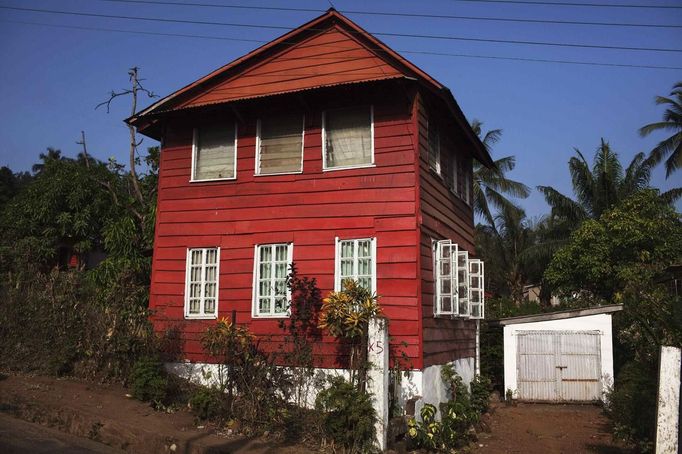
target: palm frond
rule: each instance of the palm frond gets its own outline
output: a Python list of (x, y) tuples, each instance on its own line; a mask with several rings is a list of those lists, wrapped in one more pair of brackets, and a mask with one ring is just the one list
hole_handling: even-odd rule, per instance
[(663, 130), (677, 130), (680, 126), (672, 122), (668, 121), (661, 122), (657, 122), (645, 125), (639, 129), (639, 134), (643, 137), (645, 137), (652, 133), (656, 131)]
[(550, 206), (552, 210), (552, 216), (565, 219), (572, 223), (577, 223), (587, 218), (587, 213), (582, 206), (568, 197), (562, 194), (554, 188), (547, 186), (537, 186), (537, 188), (544, 196), (546, 201)]
[(667, 203), (672, 205), (678, 201), (682, 196), (682, 188), (678, 187), (677, 188), (673, 188), (661, 194), (659, 197)]

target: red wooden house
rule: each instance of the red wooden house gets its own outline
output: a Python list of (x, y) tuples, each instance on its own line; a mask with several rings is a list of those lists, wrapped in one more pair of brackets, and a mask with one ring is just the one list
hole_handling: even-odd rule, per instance
[[(316, 277), (323, 294), (338, 288), (345, 277), (355, 278), (379, 295), (393, 342), (405, 346), (413, 368), (414, 392), (428, 394), (431, 378), (439, 366), (452, 361), (464, 376), (472, 377), (476, 354), (476, 319), (483, 316), (483, 264), (473, 258), (472, 159), (492, 167), (492, 161), (448, 89), (334, 9), (164, 98), (128, 120), (143, 134), (162, 141), (150, 306), (157, 331), (172, 325), (181, 327), (184, 359), (199, 363), (206, 360), (198, 339), (211, 321), (236, 311), (237, 323), (247, 325), (252, 333), (265, 336), (280, 333), (279, 319), (287, 316), (287, 297), (284, 281), (288, 264), (295, 261), (300, 275)], [(333, 339), (324, 338), (317, 351), (320, 368), (340, 367)]]

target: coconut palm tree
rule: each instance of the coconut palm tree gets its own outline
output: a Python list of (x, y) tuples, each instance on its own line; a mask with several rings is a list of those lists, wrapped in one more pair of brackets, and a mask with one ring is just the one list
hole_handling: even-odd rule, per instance
[(656, 131), (671, 131), (672, 135), (659, 143), (651, 150), (649, 158), (657, 164), (665, 160), (666, 179), (682, 165), (682, 80), (674, 85), (669, 97), (658, 96), (654, 99), (657, 105), (668, 105), (663, 115), (663, 121), (653, 123), (643, 126), (639, 131), (640, 135), (644, 137)]
[[(550, 186), (538, 186), (538, 190), (543, 193), (547, 202), (551, 208), (551, 220), (554, 227), (567, 233), (578, 227), (583, 220), (599, 218), (603, 213), (638, 191), (648, 187), (652, 170), (655, 165), (655, 159), (645, 157), (644, 153), (637, 153), (624, 171), (617, 155), (605, 140), (601, 138), (601, 142), (596, 152), (592, 169), (582, 153), (576, 149), (576, 155), (570, 159), (568, 164), (575, 196), (574, 200)], [(670, 203), (676, 201), (682, 194), (680, 189), (676, 187), (660, 196)]]
[[(477, 162), (474, 163), (473, 176), (473, 199), (474, 211), (479, 215), (491, 226), (495, 227), (495, 217), (492, 212), (491, 208), (501, 211), (515, 207), (514, 203), (506, 197), (510, 196), (520, 198), (527, 198), (531, 190), (524, 184), (507, 178), (505, 174), (515, 168), (515, 156), (507, 156), (494, 161), (495, 168), (488, 168)], [(495, 129), (483, 133), (483, 122), (474, 119), (470, 125), (488, 151), (491, 152), (492, 146), (501, 139), (502, 129)]]
[(45, 168), (46, 164), (50, 162), (59, 160), (64, 159), (61, 155), (61, 150), (55, 149), (51, 147), (47, 147), (47, 154), (43, 153), (39, 153), (39, 157), (42, 162), (41, 163), (37, 163), (32, 166), (32, 170), (34, 174), (38, 174), (42, 173)]

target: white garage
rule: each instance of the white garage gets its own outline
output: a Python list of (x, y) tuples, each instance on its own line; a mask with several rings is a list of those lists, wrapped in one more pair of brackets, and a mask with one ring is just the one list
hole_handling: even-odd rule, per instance
[(609, 305), (592, 308), (548, 313), (499, 319), (498, 324), (504, 327), (504, 374), (505, 390), (511, 390), (517, 399), (527, 401), (601, 401), (603, 393), (613, 382), (612, 313), (622, 310), (622, 305)]

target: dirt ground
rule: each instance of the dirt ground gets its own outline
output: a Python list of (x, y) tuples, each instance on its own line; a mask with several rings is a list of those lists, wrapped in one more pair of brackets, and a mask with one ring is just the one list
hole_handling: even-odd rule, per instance
[(494, 404), (490, 419), (491, 433), (481, 433), (473, 451), (477, 454), (524, 453), (571, 453), (628, 454), (633, 452), (613, 441), (608, 420), (603, 414), (600, 407), (592, 405), (520, 404), (508, 407), (503, 404)]
[(255, 454), (278, 453), (288, 454), (313, 452), (303, 445), (285, 445), (272, 438), (238, 436), (197, 421), (188, 409), (181, 409), (169, 414), (154, 411), (149, 405), (125, 396), (131, 391), (119, 385), (104, 385), (49, 377), (9, 375), (0, 380), (0, 412), (28, 421), (55, 428), (70, 434), (90, 439), (128, 452), (141, 453), (224, 453)]

